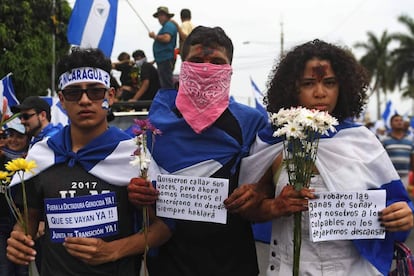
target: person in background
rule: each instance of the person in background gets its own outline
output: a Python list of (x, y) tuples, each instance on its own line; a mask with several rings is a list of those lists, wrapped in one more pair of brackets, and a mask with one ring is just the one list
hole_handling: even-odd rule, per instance
[[(57, 64), (57, 71), (59, 75), (59, 98), (70, 119), (71, 123), (49, 139), (38, 142), (29, 150), (26, 160), (36, 162), (37, 166), (34, 170), (34, 174), (25, 174), (26, 178), (27, 203), (29, 210), (29, 234), (25, 235), (21, 225), (16, 224), (8, 240), (7, 257), (15, 263), (25, 265), (37, 258), (33, 242), (40, 218), (45, 218), (45, 237), (42, 246), (42, 263), (41, 276), (66, 275), (108, 275), (115, 276), (126, 275), (135, 276), (139, 274), (141, 261), (140, 256), (146, 247), (144, 234), (136, 230), (136, 210), (128, 201), (127, 186), (131, 178), (137, 175), (138, 169), (130, 164), (132, 154), (137, 148), (135, 141), (116, 127), (109, 127), (107, 120), (107, 112), (114, 99), (114, 90), (110, 86), (111, 61), (98, 49), (85, 49), (75, 48), (70, 54), (63, 57)], [(52, 210), (45, 208), (45, 201), (54, 206), (67, 203), (70, 208), (65, 210), (65, 222), (60, 229), (53, 228), (53, 219), (47, 220)], [(168, 233), (168, 229), (155, 220), (150, 226), (147, 239), (148, 246), (156, 246), (170, 236), (160, 236), (160, 233)], [(95, 216), (88, 221), (86, 230), (82, 225), (70, 223), (79, 218), (78, 212), (88, 212), (88, 206), (93, 207)], [(16, 203), (22, 205), (22, 195), (19, 191), (15, 198)], [(14, 177), (11, 184), (18, 185), (21, 179)], [(101, 196), (108, 196), (104, 201)]]
[[(10, 236), (10, 234), (16, 221), (11, 212), (5, 196), (6, 189), (5, 185), (0, 185), (0, 276), (24, 276), (28, 275), (28, 270), (26, 266), (18, 265), (8, 260), (6, 256), (7, 240)], [(23, 158), (26, 156), (29, 144), (29, 138), (25, 133), (25, 128), (17, 118), (8, 123), (8, 128), (5, 130), (2, 129), (0, 135), (1, 149), (2, 153), (0, 157), (0, 170), (5, 172), (5, 164), (10, 161), (16, 158)]]
[(168, 8), (162, 6), (157, 8), (157, 11), (153, 15), (153, 17), (158, 18), (159, 23), (163, 26), (161, 28), (156, 35), (154, 32), (149, 32), (149, 37), (154, 39), (153, 48), (153, 53), (157, 67), (159, 78), (161, 88), (170, 89), (174, 87), (173, 80), (173, 72), (175, 64), (175, 56), (174, 52), (177, 40), (177, 27), (169, 20), (175, 15), (169, 12)]
[(414, 171), (414, 143), (413, 136), (407, 132), (407, 128), (404, 121), (402, 116), (398, 114), (394, 114), (390, 120), (391, 129), (389, 133), (382, 137), (381, 141), (391, 160), (400, 177), (406, 188), (408, 187), (408, 176), (410, 171)]
[(194, 28), (194, 26), (191, 20), (192, 19), (191, 12), (189, 9), (182, 9), (180, 12), (181, 25), (178, 24), (175, 20), (171, 19), (171, 23), (172, 21), (176, 26), (178, 31), (179, 37), (179, 53), (181, 53), (183, 44), (184, 44), (184, 41), (188, 36)]
[(147, 62), (147, 58), (143, 50), (135, 50), (132, 55), (135, 62), (135, 66), (139, 68), (140, 87), (129, 101), (146, 100), (152, 100), (160, 87), (159, 79), (158, 74), (156, 68), (152, 64)]
[[(233, 44), (222, 28), (198, 26), (190, 34), (185, 41), (182, 54), (184, 61), (181, 65), (179, 90), (160, 90), (154, 99), (149, 112), (149, 121), (163, 133), (156, 137), (154, 143), (150, 136), (147, 144), (160, 171), (170, 174), (191, 177), (209, 177), (213, 182), (215, 178), (223, 178), (229, 181), (229, 195), (237, 188), (240, 158), (246, 155), (258, 130), (266, 125), (266, 121), (259, 111), (235, 101), (229, 96), (232, 71)], [(150, 275), (191, 276), (229, 275), (248, 276), (257, 276), (259, 272), (254, 239), (250, 222), (237, 214), (229, 214), (225, 224), (176, 219), (164, 220), (172, 232), (172, 237), (158, 249), (158, 255), (151, 257), (148, 264)], [(128, 187), (130, 201), (139, 207), (154, 204), (158, 196), (157, 190), (142, 179), (133, 179)], [(155, 179), (154, 174), (151, 179)]]
[(25, 98), (21, 104), (11, 107), (14, 114), (20, 112), (19, 118), (21, 122), (25, 127), (26, 133), (31, 138), (30, 143), (30, 148), (36, 143), (42, 140), (46, 137), (50, 137), (57, 133), (61, 128), (60, 126), (54, 126), (51, 122), (51, 111), (50, 106), (45, 100), (38, 96), (30, 96)]
[(119, 90), (119, 94), (115, 94), (117, 98), (122, 101), (126, 101), (130, 99), (134, 94), (137, 88), (137, 85), (133, 83), (131, 75), (134, 62), (131, 59), (129, 54), (125, 52), (121, 52), (118, 56), (118, 62), (112, 63), (112, 68), (116, 70), (121, 72), (120, 77), (121, 86)]
[[(357, 118), (362, 111), (367, 97), (366, 92), (369, 86), (369, 79), (366, 71), (349, 51), (341, 47), (317, 39), (297, 46), (287, 53), (274, 68), (270, 75), (266, 99), (267, 111), (274, 114), (283, 108), (287, 109), (299, 106), (328, 112), (338, 120), (339, 125), (335, 127), (337, 132), (330, 132), (320, 138), (315, 165), (309, 187), (296, 192), (294, 185), (288, 185), (289, 179), (286, 169), (282, 162), (283, 138), (273, 136), (275, 129), (270, 123), (267, 128), (260, 131), (249, 155), (242, 162), (240, 183), (257, 183), (242, 185), (224, 202), (230, 211), (241, 214), (254, 221), (264, 221), (273, 220), (269, 262), (267, 276), (291, 274), (293, 261), (293, 212), (302, 212), (302, 233), (299, 275), (388, 275), (392, 263), (395, 241), (405, 241), (413, 224), (413, 205), (388, 156), (381, 144), (374, 134), (363, 125), (354, 123), (351, 118)], [(324, 192), (365, 191), (369, 189), (386, 189), (386, 208), (380, 211), (378, 218), (386, 232), (385, 239), (375, 239), (335, 240), (316, 242), (310, 240), (309, 226), (308, 200), (315, 198), (315, 193)]]

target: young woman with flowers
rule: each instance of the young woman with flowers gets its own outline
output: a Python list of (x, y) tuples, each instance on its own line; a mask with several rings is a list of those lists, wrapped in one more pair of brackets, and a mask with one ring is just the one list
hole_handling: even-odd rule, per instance
[[(232, 212), (241, 213), (253, 220), (260, 221), (273, 220), (270, 259), (267, 275), (290, 275), (293, 269), (293, 220), (291, 214), (302, 211), (302, 240), (299, 275), (386, 275), (390, 269), (395, 241), (404, 241), (413, 225), (413, 206), (386, 152), (376, 137), (364, 126), (355, 124), (352, 120), (360, 114), (365, 103), (369, 80), (365, 71), (348, 50), (319, 40), (314, 40), (296, 47), (285, 56), (271, 73), (266, 100), (267, 110), (274, 114), (283, 108), (287, 109), (300, 106), (327, 112), (338, 120), (336, 131), (320, 137), (317, 154), (309, 187), (298, 191), (289, 183), (289, 176), (284, 167), (280, 174), (274, 177), (277, 181), (273, 182), (273, 176), (278, 172), (282, 162), (283, 140), (274, 135), (274, 126), (259, 132), (256, 143), (251, 149), (251, 155), (243, 161), (241, 170), (240, 183), (258, 183), (257, 185), (249, 184), (240, 186), (225, 203)], [(316, 198), (314, 192), (331, 191), (360, 191), (370, 189), (386, 189), (386, 208), (381, 211), (378, 218), (386, 230), (386, 239), (356, 240), (338, 240), (318, 242), (311, 242), (309, 236), (309, 217), (306, 212), (308, 199)], [(257, 202), (258, 195), (265, 199)]]

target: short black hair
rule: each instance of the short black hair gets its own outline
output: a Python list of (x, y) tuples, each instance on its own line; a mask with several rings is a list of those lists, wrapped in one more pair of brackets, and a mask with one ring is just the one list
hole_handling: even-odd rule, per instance
[(227, 56), (231, 64), (233, 56), (233, 44), (230, 38), (229, 38), (221, 27), (211, 27), (199, 26), (194, 28), (187, 38), (185, 40), (182, 50), (182, 57), (185, 61), (189, 53), (190, 46), (200, 44), (203, 46), (214, 48), (223, 47), (225, 48)]
[(185, 19), (189, 20), (190, 18), (191, 20), (191, 11), (188, 9), (182, 9), (180, 13), (180, 16), (182, 20)]
[(132, 55), (134, 59), (137, 59), (139, 57), (143, 58), (146, 57), (146, 56), (143, 50), (137, 50), (133, 52)]
[(73, 68), (88, 67), (99, 68), (109, 73), (111, 72), (112, 66), (111, 60), (107, 58), (101, 50), (96, 48), (84, 48), (74, 47), (70, 53), (62, 57), (57, 64), (56, 70), (58, 77), (62, 74), (66, 72), (70, 72)]

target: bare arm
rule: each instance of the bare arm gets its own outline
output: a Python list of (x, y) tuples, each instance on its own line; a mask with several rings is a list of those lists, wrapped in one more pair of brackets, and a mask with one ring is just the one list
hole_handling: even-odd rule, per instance
[(136, 101), (140, 99), (144, 94), (147, 90), (149, 86), (149, 81), (150, 80), (146, 79), (141, 82), (141, 85), (139, 89), (135, 94), (132, 99), (128, 100), (131, 101)]
[(162, 43), (166, 43), (170, 42), (171, 38), (171, 35), (168, 33), (161, 34), (157, 35), (153, 32), (150, 32), (149, 35), (150, 38), (154, 38), (153, 39)]

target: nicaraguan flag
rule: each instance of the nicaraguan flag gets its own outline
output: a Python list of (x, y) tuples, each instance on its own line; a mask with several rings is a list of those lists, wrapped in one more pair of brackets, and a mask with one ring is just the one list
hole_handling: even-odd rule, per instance
[(61, 104), (61, 103), (58, 96), (54, 95), (55, 96), (47, 96), (41, 97), (46, 101), (47, 101), (51, 108), (51, 123), (54, 125), (61, 126), (65, 126), (69, 124), (69, 119), (66, 111)]
[[(414, 207), (386, 151), (376, 136), (365, 126), (346, 121), (340, 123), (336, 128), (337, 132), (322, 136), (320, 140), (315, 165), (324, 181), (328, 191), (361, 191), (371, 189), (385, 189), (387, 194), (386, 203), (387, 207), (394, 202), (405, 201), (413, 210)], [(260, 130), (253, 145), (250, 149), (250, 155), (242, 160), (240, 171), (239, 183), (257, 183), (266, 171), (272, 164), (276, 157), (282, 153), (283, 147), (282, 138), (273, 136), (273, 130), (270, 123), (267, 128)], [(409, 231), (391, 232), (387, 231), (385, 239), (378, 239), (352, 240), (359, 253), (382, 273), (386, 276), (390, 270), (393, 258), (394, 246), (395, 241), (403, 241), (408, 237)], [(280, 223), (276, 218), (273, 225)]]
[(11, 78), (12, 73), (8, 73), (4, 78), (3, 77), (0, 83), (0, 103), (3, 103), (5, 97), (6, 100), (7, 98), (7, 103), (8, 105), (7, 110), (7, 114), (11, 115), (13, 113), (10, 111), (10, 107), (13, 106), (18, 105), (19, 103), (18, 99), (16, 98)]
[(383, 120), (387, 129), (391, 129), (390, 121), (392, 116), (396, 114), (397, 112), (392, 101), (390, 100), (388, 101), (387, 101), (385, 109), (382, 115)]
[[(37, 143), (31, 148), (25, 160), (36, 162), (37, 167), (33, 169), (31, 174), (24, 174), (24, 180), (27, 180), (56, 164), (67, 163), (69, 167), (73, 167), (77, 163), (85, 169), (89, 173), (106, 181), (116, 186), (127, 186), (131, 178), (138, 176), (138, 169), (129, 163), (133, 160), (133, 153), (137, 147), (135, 141), (129, 136), (122, 131), (115, 127), (110, 127), (102, 134), (91, 141), (85, 146), (76, 152), (72, 152), (72, 143), (70, 133), (70, 124), (51, 137), (48, 137)], [(20, 177), (16, 174), (9, 187), (21, 183)]]
[(264, 96), (263, 94), (255, 83), (251, 77), (250, 79), (253, 90), (255, 98), (255, 103), (256, 109), (260, 111), (265, 117), (266, 118), (268, 118), (268, 114), (265, 107), (264, 108), (263, 101)]
[(89, 47), (101, 49), (107, 57), (111, 56), (115, 36), (117, 15), (117, 0), (83, 0), (79, 1), (76, 1), (70, 19), (67, 32), (68, 42), (72, 44), (77, 45), (83, 48), (87, 48)]

